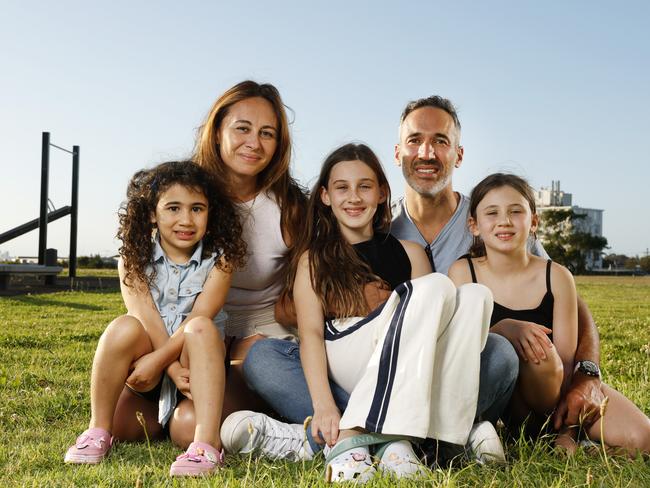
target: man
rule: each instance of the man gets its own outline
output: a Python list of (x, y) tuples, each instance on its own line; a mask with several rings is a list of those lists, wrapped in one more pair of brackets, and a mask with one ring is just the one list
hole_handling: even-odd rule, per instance
[[(464, 150), (460, 143), (461, 126), (455, 108), (450, 101), (437, 95), (409, 103), (402, 113), (398, 143), (395, 147), (395, 161), (401, 168), (406, 182), (405, 197), (395, 202), (393, 206), (393, 222), (391, 231), (396, 237), (420, 243), (425, 249), (435, 270), (444, 273), (455, 260), (467, 253), (472, 242), (472, 237), (467, 228), (469, 201), (467, 197), (453, 190), (452, 179), (454, 170), (460, 167), (463, 160)], [(578, 346), (576, 352), (576, 369), (571, 384), (558, 405), (553, 420), (556, 430), (563, 425), (577, 425), (581, 419), (588, 424), (597, 420), (600, 414), (600, 404), (603, 399), (598, 365), (599, 361), (599, 343), (597, 330), (586, 304), (578, 298)], [(543, 354), (544, 344), (539, 344), (538, 349), (529, 352), (525, 360), (538, 361), (537, 357)], [(531, 252), (545, 257), (545, 252), (535, 240), (531, 245)], [(491, 387), (482, 383), (478, 402), (490, 395), (483, 389)], [(483, 355), (491, 351), (483, 351), (481, 366), (485, 365)]]
[[(395, 202), (392, 231), (397, 238), (415, 241), (423, 245), (435, 270), (444, 273), (455, 260), (468, 252), (472, 239), (467, 227), (468, 199), (452, 189), (452, 172), (462, 164), (463, 149), (460, 143), (460, 123), (452, 103), (440, 97), (429, 97), (408, 104), (401, 117), (399, 142), (395, 147), (395, 160), (402, 168), (406, 182), (405, 197)], [(236, 412), (225, 421), (221, 433), (224, 446), (231, 452), (257, 452), (271, 458), (309, 458), (320, 448), (321, 440), (313, 438), (307, 428), (308, 444), (303, 443), (304, 431), (300, 423), (313, 412), (309, 394), (300, 363), (298, 345), (285, 341), (269, 339), (256, 343), (248, 353), (244, 366), (244, 373), (249, 386), (263, 398), (280, 414), (296, 424), (283, 424), (264, 415), (251, 412)], [(580, 301), (580, 338), (576, 358), (592, 360), (579, 362), (580, 367), (593, 366), (587, 373), (576, 373), (571, 387), (559, 405), (555, 420), (557, 428), (563, 423), (575, 426), (579, 416), (586, 413), (588, 421), (596, 420), (601, 397), (599, 378), (588, 375), (597, 371), (598, 353), (597, 332), (586, 307)], [(496, 421), (507, 404), (515, 385), (518, 372), (518, 357), (509, 342), (501, 336), (490, 334), (481, 358), (481, 375), (476, 420)], [(483, 421), (470, 437), (470, 445), (484, 443), (481, 449), (488, 455), (503, 458), (502, 448), (491, 424)], [(347, 394), (332, 383), (332, 392), (340, 409), (345, 410)], [(543, 355), (542, 345), (529, 358), (536, 361), (536, 355)], [(542, 247), (534, 243), (533, 252), (544, 255)]]

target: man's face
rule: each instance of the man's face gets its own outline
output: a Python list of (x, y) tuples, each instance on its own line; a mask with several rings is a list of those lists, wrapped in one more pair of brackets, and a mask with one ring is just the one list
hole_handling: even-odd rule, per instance
[(459, 144), (459, 131), (456, 127), (452, 118), (446, 111), (435, 107), (422, 107), (411, 112), (402, 123), (400, 127), (400, 142), (395, 147), (395, 158), (397, 165), (401, 167), (405, 180), (414, 191), (423, 196), (435, 196), (450, 184), (454, 168), (460, 167), (463, 155), (463, 149)]

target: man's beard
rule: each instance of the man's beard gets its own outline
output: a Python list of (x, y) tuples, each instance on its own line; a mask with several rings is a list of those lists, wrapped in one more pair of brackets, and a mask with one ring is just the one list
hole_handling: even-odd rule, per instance
[[(428, 182), (426, 181), (422, 183), (418, 182), (417, 179), (415, 168), (418, 164), (414, 163), (409, 166), (405, 164), (402, 164), (402, 173), (407, 183), (415, 192), (424, 197), (435, 197), (451, 183), (452, 175), (452, 170), (445, 174), (436, 182)], [(433, 160), (430, 162), (421, 161), (420, 163), (433, 163), (440, 169), (438, 174), (441, 175), (444, 170), (444, 165), (439, 161)], [(411, 170), (406, 168), (411, 168)]]

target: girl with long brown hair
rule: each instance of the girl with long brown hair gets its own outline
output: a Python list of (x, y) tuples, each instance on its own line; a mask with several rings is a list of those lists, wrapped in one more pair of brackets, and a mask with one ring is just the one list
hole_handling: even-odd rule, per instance
[[(444, 275), (432, 274), (424, 250), (414, 243), (398, 241), (387, 233), (390, 220), (390, 192), (384, 172), (375, 154), (364, 144), (348, 144), (333, 151), (326, 159), (309, 200), (306, 231), (293, 262), (292, 274), (295, 278), (291, 292), (296, 306), (302, 363), (314, 409), (310, 427), (312, 440), (327, 444), (327, 477), (329, 481), (366, 480), (377, 470), (368, 446), (379, 445), (375, 453), (380, 469), (400, 477), (417, 475), (422, 469), (411, 447), (409, 439), (430, 437), (465, 445), (473, 420), (478, 390), (479, 353), (487, 335), (487, 318), (491, 310), (491, 299), (487, 288), (472, 285), (458, 291)], [(372, 311), (364, 293), (367, 286), (394, 290), (387, 301)], [(352, 395), (342, 417), (330, 390), (330, 378)]]

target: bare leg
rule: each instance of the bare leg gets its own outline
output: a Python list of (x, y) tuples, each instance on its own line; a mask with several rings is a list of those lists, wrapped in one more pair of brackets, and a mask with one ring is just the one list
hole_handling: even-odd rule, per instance
[[(225, 373), (224, 368), (225, 348), (218, 331), (210, 319), (203, 317), (197, 317), (186, 324), (184, 332), (184, 344), (180, 359), (182, 365), (190, 369), (190, 389), (193, 399), (192, 404), (196, 421), (193, 433), (193, 441), (204, 442), (220, 450), (221, 442), (219, 434), (225, 383)], [(172, 418), (170, 426), (170, 432), (175, 443), (183, 446), (189, 434), (187, 430), (187, 422), (181, 422), (186, 425), (175, 425), (177, 420), (183, 412), (179, 409)], [(184, 400), (183, 405), (191, 400)]]
[(513, 393), (510, 410), (510, 415), (515, 426), (520, 425), (531, 413), (540, 419), (550, 414), (555, 407), (560, 398), (561, 388), (563, 377), (563, 365), (557, 351), (554, 347), (547, 351), (547, 357), (539, 363), (520, 361), (517, 385)]
[[(646, 455), (650, 455), (650, 419), (628, 399), (620, 393), (609, 386), (603, 383), (602, 390), (605, 396), (609, 398), (604, 417), (602, 419), (602, 439), (607, 446), (615, 448), (621, 448), (634, 457), (639, 450)], [(587, 429), (589, 439), (601, 441), (601, 422), (599, 419)]]
[(251, 336), (239, 339), (234, 339), (230, 351), (230, 359), (231, 361), (226, 384), (226, 392), (224, 400), (223, 415), (224, 420), (231, 413), (241, 410), (252, 410), (258, 412), (270, 412), (268, 405), (256, 394), (249, 389), (245, 381), (243, 373), (243, 362), (251, 346), (257, 341), (266, 338), (260, 334)]
[(113, 428), (112, 433), (114, 437), (123, 441), (137, 441), (145, 438), (145, 434), (143, 429), (136, 416), (136, 412), (141, 412), (143, 416), (149, 439), (160, 439), (164, 438), (164, 429), (158, 422), (158, 403), (146, 399), (138, 395), (125, 386), (122, 391), (118, 400), (113, 421)]
[[(122, 391), (132, 363), (142, 356), (152, 351), (152, 347), (149, 337), (140, 323), (135, 317), (124, 315), (111, 322), (102, 335), (95, 353), (91, 377), (91, 419), (89, 424), (90, 428), (100, 427), (112, 433), (113, 427), (113, 420), (118, 400)], [(127, 437), (130, 435), (125, 432), (121, 433)]]

